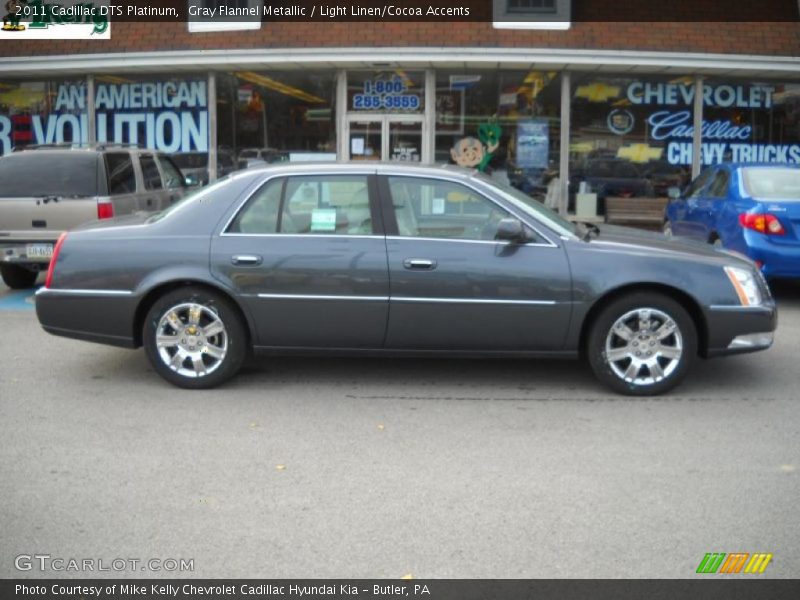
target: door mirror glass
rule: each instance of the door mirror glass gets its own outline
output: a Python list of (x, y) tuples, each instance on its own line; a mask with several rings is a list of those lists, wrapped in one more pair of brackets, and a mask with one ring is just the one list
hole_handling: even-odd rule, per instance
[(672, 200), (676, 200), (680, 198), (681, 197), (681, 193), (679, 188), (675, 186), (670, 186), (667, 191), (668, 197)]
[(504, 218), (499, 221), (496, 234), (494, 239), (519, 243), (524, 243), (527, 239), (524, 226), (518, 219), (512, 218)]

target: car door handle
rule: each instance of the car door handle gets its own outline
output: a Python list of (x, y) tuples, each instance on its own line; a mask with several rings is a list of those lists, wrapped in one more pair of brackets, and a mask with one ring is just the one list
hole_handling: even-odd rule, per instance
[(231, 259), (232, 264), (242, 266), (253, 266), (261, 264), (262, 260), (262, 257), (257, 255), (234, 255)]
[(403, 265), (406, 269), (423, 270), (430, 270), (435, 269), (437, 264), (435, 260), (427, 259), (412, 258), (408, 258), (403, 261)]

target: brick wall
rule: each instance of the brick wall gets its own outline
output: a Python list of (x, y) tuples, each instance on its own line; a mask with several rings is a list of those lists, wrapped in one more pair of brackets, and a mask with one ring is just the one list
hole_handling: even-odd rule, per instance
[(569, 31), (531, 31), (495, 30), (490, 23), (462, 23), (444, 28), (439, 23), (264, 23), (260, 30), (229, 33), (188, 33), (186, 23), (113, 23), (111, 40), (101, 41), (86, 40), (20, 41), (0, 40), (0, 56), (35, 56), (86, 53), (104, 53), (173, 50), (363, 46), (474, 46), (499, 47), (574, 48), (750, 54), (773, 56), (800, 56), (800, 22), (763, 23), (741, 22), (655, 22), (573, 22)]

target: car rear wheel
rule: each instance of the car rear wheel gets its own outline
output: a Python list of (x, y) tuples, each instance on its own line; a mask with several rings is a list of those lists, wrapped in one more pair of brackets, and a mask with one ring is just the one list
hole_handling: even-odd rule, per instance
[(593, 370), (598, 379), (613, 390), (626, 395), (645, 396), (661, 394), (673, 388), (685, 377), (697, 352), (697, 333), (692, 319), (683, 307), (673, 299), (660, 294), (643, 292), (625, 296), (614, 301), (599, 314), (592, 325), (587, 342), (587, 355)]
[(228, 380), (238, 372), (247, 354), (247, 336), (244, 323), (238, 312), (228, 299), (212, 291), (196, 287), (186, 287), (168, 293), (156, 301), (147, 314), (144, 325), (143, 340), (147, 356), (154, 369), (166, 380), (180, 387), (192, 389), (204, 389), (214, 387)]
[(12, 289), (25, 289), (34, 287), (36, 280), (38, 276), (38, 272), (30, 270), (18, 265), (8, 264), (0, 265), (0, 273), (5, 284)]

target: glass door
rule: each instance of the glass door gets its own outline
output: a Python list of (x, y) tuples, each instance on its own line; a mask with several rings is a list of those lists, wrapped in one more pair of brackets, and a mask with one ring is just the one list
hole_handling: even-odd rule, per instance
[(379, 117), (369, 120), (350, 120), (349, 125), (348, 148), (349, 160), (380, 161), (384, 160), (385, 154), (383, 150), (383, 136), (384, 120)]
[(422, 121), (417, 121), (395, 120), (390, 117), (387, 124), (388, 134), (388, 156), (390, 161), (411, 162), (420, 162), (422, 153)]
[(348, 131), (347, 159), (354, 161), (383, 161), (420, 162), (422, 157), (423, 121), (421, 117), (410, 115), (371, 115), (367, 118), (351, 116), (347, 121)]

